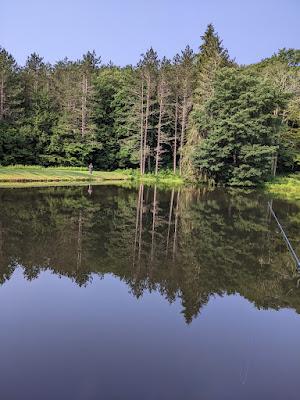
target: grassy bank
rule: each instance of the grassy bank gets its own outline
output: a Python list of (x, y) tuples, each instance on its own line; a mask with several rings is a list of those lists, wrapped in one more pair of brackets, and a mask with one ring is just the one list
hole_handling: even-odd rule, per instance
[(109, 180), (123, 180), (130, 179), (129, 175), (125, 173), (116, 171), (112, 172), (108, 171), (94, 171), (91, 176), (86, 168), (52, 167), (47, 168), (36, 166), (10, 166), (8, 167), (0, 167), (0, 182), (4, 183), (25, 182), (78, 182), (89, 181), (93, 182)]
[(40, 186), (70, 184), (82, 184), (89, 183), (97, 184), (114, 182), (118, 181), (126, 182), (124, 181), (142, 182), (152, 184), (158, 183), (162, 185), (179, 185), (184, 182), (182, 178), (168, 171), (163, 171), (158, 175), (150, 174), (140, 175), (138, 170), (95, 171), (90, 175), (87, 168), (73, 167), (48, 167), (48, 168), (37, 166), (9, 166), (7, 167), (0, 167), (0, 187), (19, 186)]
[(285, 198), (291, 200), (295, 200), (300, 201), (300, 173), (282, 177), (278, 177), (271, 181), (265, 184), (265, 189), (269, 192), (277, 196)]
[[(7, 167), (0, 167), (0, 187), (23, 187), (44, 186), (81, 185), (89, 183), (94, 184), (115, 184), (116, 182), (127, 185), (136, 184), (140, 182), (147, 184), (157, 184), (162, 187), (175, 186), (187, 183), (184, 179), (168, 170), (162, 171), (157, 175), (150, 173), (141, 176), (139, 170), (135, 170), (95, 171), (90, 175), (87, 168), (73, 167), (51, 167), (47, 168), (38, 166), (9, 166)], [(276, 196), (292, 200), (300, 201), (300, 174), (293, 174), (293, 175), (282, 177), (278, 177), (264, 185), (264, 189)]]

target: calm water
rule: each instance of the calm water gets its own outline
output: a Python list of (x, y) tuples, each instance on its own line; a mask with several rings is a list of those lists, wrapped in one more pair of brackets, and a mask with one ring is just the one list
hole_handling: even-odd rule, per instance
[[(131, 188), (97, 186), (83, 187), (16, 189), (0, 189), (0, 372), (1, 400), (96, 399), (252, 399), (300, 399), (300, 277), (267, 207), (268, 198), (260, 192), (222, 191), (209, 191), (201, 189), (162, 190), (147, 187)], [(287, 231), (296, 250), (300, 254), (300, 208), (296, 204), (273, 200), (273, 207)]]

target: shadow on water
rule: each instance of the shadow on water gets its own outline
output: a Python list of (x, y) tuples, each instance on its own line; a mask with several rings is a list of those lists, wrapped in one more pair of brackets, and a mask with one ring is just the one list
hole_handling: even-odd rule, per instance
[[(41, 271), (49, 270), (58, 275), (69, 277), (79, 286), (90, 285), (94, 275), (112, 274), (127, 284), (132, 294), (138, 298), (146, 291), (157, 291), (170, 302), (180, 299), (185, 320), (188, 324), (201, 312), (201, 308), (208, 303), (211, 296), (237, 293), (249, 300), (258, 308), (269, 309), (291, 308), (300, 314), (300, 294), (299, 275), (275, 223), (271, 217), (266, 196), (259, 191), (218, 190), (210, 191), (205, 188), (179, 188), (169, 190), (141, 185), (137, 188), (127, 188), (114, 186), (62, 187), (26, 189), (0, 189), (0, 283), (4, 284), (12, 275), (17, 267), (21, 266), (26, 280), (36, 279)], [(297, 252), (300, 253), (300, 242), (297, 234), (300, 222), (300, 210), (296, 204), (275, 200), (273, 205)]]

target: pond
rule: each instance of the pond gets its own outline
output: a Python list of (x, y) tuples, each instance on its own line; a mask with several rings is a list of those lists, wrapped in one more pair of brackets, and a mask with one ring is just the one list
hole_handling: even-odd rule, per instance
[[(136, 187), (100, 186), (0, 189), (0, 368), (1, 398), (6, 400), (25, 399), (35, 400), (86, 399), (299, 399), (300, 387), (300, 276), (268, 207), (269, 198), (261, 191), (211, 190), (204, 188), (162, 189), (140, 185)], [(273, 199), (273, 208), (285, 229), (296, 251), (300, 253), (300, 204)]]

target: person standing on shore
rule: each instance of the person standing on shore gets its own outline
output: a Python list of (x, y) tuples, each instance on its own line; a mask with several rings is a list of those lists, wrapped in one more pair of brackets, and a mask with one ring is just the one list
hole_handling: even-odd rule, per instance
[(88, 167), (89, 168), (89, 172), (92, 176), (93, 170), (93, 165), (91, 162)]

